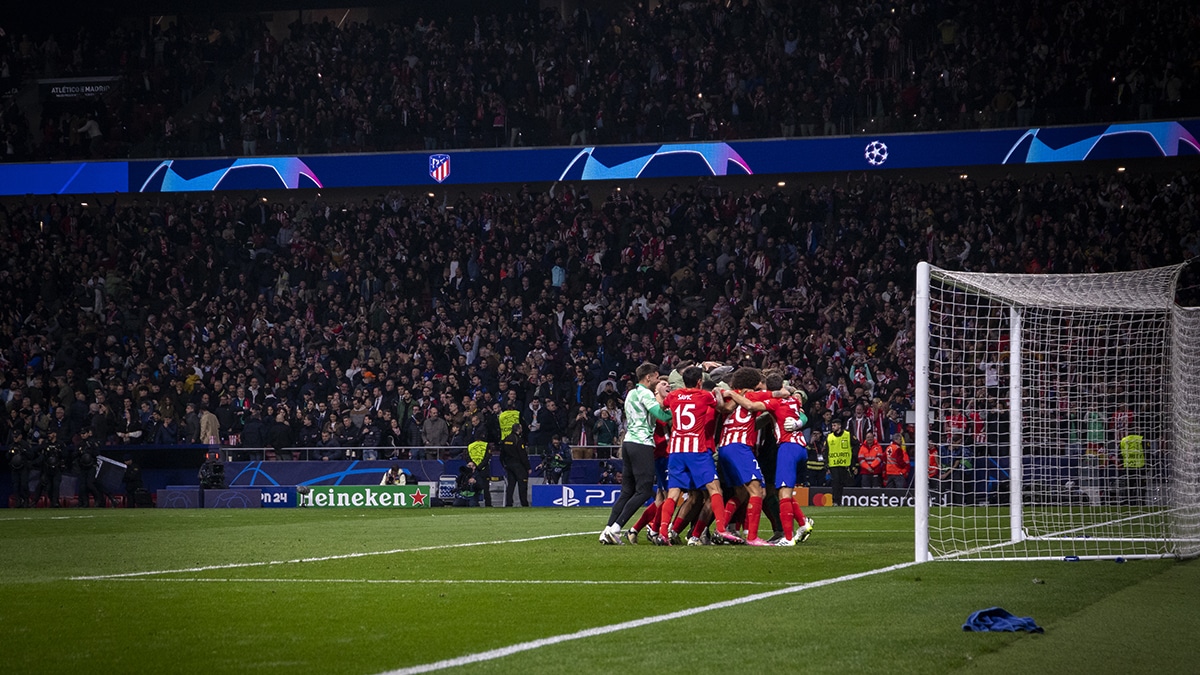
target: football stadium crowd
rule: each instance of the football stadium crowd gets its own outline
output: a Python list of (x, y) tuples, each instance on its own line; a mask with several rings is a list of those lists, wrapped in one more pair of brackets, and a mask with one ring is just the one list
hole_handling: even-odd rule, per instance
[[(1191, 173), (1160, 169), (1117, 173), (1019, 170), (1003, 177), (843, 175), (765, 184), (704, 179), (621, 186), (498, 187), (445, 195), (394, 190), (367, 197), (305, 191), (283, 199), (242, 194), (128, 198), (31, 197), (0, 202), (0, 443), (31, 461), (55, 446), (217, 444), (240, 448), (236, 458), (471, 458), (471, 443), (499, 443), (500, 419), (520, 419), (530, 454), (544, 456), (546, 475), (568, 478), (573, 458), (612, 457), (628, 430), (622, 404), (642, 363), (660, 364), (664, 375), (682, 362), (751, 366), (804, 392), (809, 433), (821, 440), (834, 424), (885, 444), (913, 406), (913, 266), (921, 259), (949, 269), (1030, 273), (1126, 271), (1175, 263), (1200, 255), (1197, 188)], [(269, 25), (256, 15), (152, 22), (0, 26), (2, 160), (259, 155), (789, 137), (1167, 119), (1198, 115), (1200, 14), (1192, 3), (1170, 0), (1140, 12), (1114, 0), (999, 3), (850, 2), (829, 3), (660, 2), (619, 11), (534, 12)], [(118, 78), (99, 98), (29, 100), (36, 78)], [(995, 387), (969, 403), (995, 429), (1007, 413)]]
[(45, 25), (8, 27), (0, 33), (0, 78), (7, 92), (37, 76), (119, 75), (123, 83), (96, 105), (47, 105), (34, 132), (29, 129), (30, 112), (10, 96), (3, 115), (6, 159), (128, 155), (177, 156), (436, 149), (507, 145), (590, 144), (801, 136), (1160, 119), (1198, 114), (1200, 15), (1193, 3), (1171, 0), (1140, 12), (1117, 0), (997, 3), (975, 0), (932, 2), (867, 2), (787, 3), (660, 2), (616, 12), (579, 10), (565, 16), (554, 10), (467, 17), (431, 15), (405, 20), (294, 23), (271, 31), (258, 17), (221, 21), (185, 17), (151, 30), (89, 27), (58, 36)]
[[(593, 196), (586, 185), (466, 194), (443, 201), (397, 191), (351, 202), (302, 195), (277, 203), (263, 198), (205, 195), (91, 201), (49, 196), (0, 204), (0, 284), (7, 292), (0, 314), (0, 438), (43, 441), (52, 430), (64, 441), (89, 428), (100, 443), (221, 443), (250, 448), (324, 448), (319, 457), (359, 456), (355, 447), (462, 447), (491, 434), (493, 414), (520, 410), (533, 454), (558, 434), (576, 446), (620, 443), (622, 400), (638, 364), (691, 359), (778, 369), (808, 394), (808, 418), (906, 409), (913, 382), (913, 264), (924, 258), (946, 268), (1006, 272), (1078, 272), (1155, 267), (1200, 255), (1197, 185), (1190, 176), (1127, 172), (1095, 176), (1048, 173), (983, 181), (862, 175), (796, 185), (732, 189), (708, 178), (653, 190), (635, 185)], [(378, 455), (408, 457), (409, 450), (384, 450)]]

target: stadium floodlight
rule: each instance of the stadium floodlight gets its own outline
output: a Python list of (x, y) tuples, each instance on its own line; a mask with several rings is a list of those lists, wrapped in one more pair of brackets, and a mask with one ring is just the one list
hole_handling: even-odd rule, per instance
[(1165, 557), (1200, 555), (1200, 309), (1179, 307), (1174, 300), (1182, 265), (1108, 274), (1036, 275), (968, 273), (942, 270), (922, 261), (917, 270), (915, 382), (916, 423), (915, 438), (916, 559), (1009, 560)]

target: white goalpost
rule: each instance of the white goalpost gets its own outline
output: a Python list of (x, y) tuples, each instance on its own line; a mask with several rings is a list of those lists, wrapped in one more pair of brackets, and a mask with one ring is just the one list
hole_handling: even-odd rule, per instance
[(1195, 556), (1200, 553), (1200, 308), (1182, 308), (1175, 303), (1176, 283), (1183, 265), (1109, 274), (1031, 275), (969, 273), (943, 270), (922, 262), (917, 267), (915, 384), (916, 414), (914, 469), (916, 508), (915, 560), (1028, 560)]

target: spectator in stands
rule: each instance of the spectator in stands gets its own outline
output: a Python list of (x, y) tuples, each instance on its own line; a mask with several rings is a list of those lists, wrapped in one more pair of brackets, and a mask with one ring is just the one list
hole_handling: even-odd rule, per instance
[(548, 444), (554, 432), (555, 421), (551, 413), (543, 406), (540, 398), (534, 397), (529, 403), (524, 416), (524, 425), (528, 432), (528, 446), (530, 454), (539, 455), (545, 455)]
[[(426, 451), (432, 450), (434, 458), (438, 458), (445, 447), (450, 445), (451, 434), (448, 423), (442, 418), (438, 407), (430, 407), (426, 418), (421, 425), (421, 433)], [(426, 455), (422, 452), (413, 459), (424, 459)]]
[(266, 433), (269, 446), (273, 449), (276, 460), (289, 461), (295, 458), (291, 448), (293, 444), (292, 430), (288, 422), (288, 413), (284, 410), (279, 410), (275, 415), (273, 421), (269, 426)]
[(86, 121), (80, 128), (76, 129), (77, 133), (84, 134), (88, 140), (88, 147), (87, 156), (92, 159), (103, 158), (103, 133), (93, 114), (88, 114)]
[(174, 445), (179, 443), (179, 429), (174, 417), (165, 417), (158, 411), (152, 412), (152, 425), (154, 429), (153, 439), (149, 441), (156, 445)]
[(341, 449), (331, 430), (328, 428), (320, 430), (320, 439), (317, 445), (318, 448), (317, 455), (321, 461), (341, 460), (343, 454)]
[(619, 430), (616, 421), (612, 419), (611, 415), (607, 409), (601, 409), (599, 412), (599, 418), (595, 424), (595, 436), (596, 444), (600, 446), (616, 446), (617, 440)]
[[(250, 409), (250, 415), (242, 431), (242, 447), (251, 448), (249, 452), (243, 453), (247, 461), (261, 461), (264, 456), (264, 450), (268, 445), (268, 431), (262, 419), (262, 407), (254, 403)], [(201, 443), (208, 443), (210, 436), (201, 429)]]
[(593, 459), (595, 455), (594, 421), (591, 412), (587, 406), (580, 405), (575, 407), (574, 414), (567, 426), (565, 436), (573, 446), (578, 459)]
[[(256, 17), (205, 35), (200, 22), (181, 17), (177, 26), (152, 37), (90, 26), (80, 32), (81, 63), (122, 73), (133, 81), (135, 122), (123, 131), (137, 138), (164, 132), (166, 119), (182, 120), (181, 105), (239, 58), (256, 65), (242, 77), (233, 70), (220, 84), (201, 122), (207, 130), (203, 142), (163, 142), (167, 154), (207, 147), (233, 152), (244, 114), (251, 118), (258, 152), (286, 154), (357, 149), (426, 149), (472, 146), (709, 140), (814, 133), (820, 123), (824, 134), (992, 126), (1015, 121), (1033, 124), (1136, 119), (1153, 111), (1175, 116), (1196, 108), (1184, 93), (1195, 86), (1196, 70), (1177, 67), (1174, 54), (1195, 52), (1195, 36), (1175, 17), (1188, 15), (1190, 5), (1173, 0), (1151, 15), (1129, 15), (1119, 3), (1105, 0), (1067, 20), (1075, 5), (1050, 18), (1042, 7), (1023, 3), (980, 14), (972, 2), (957, 0), (933, 9), (918, 4), (892, 12), (866, 12), (842, 2), (824, 7), (815, 22), (807, 5), (737, 5), (716, 13), (697, 3), (636, 7), (610, 23), (620, 34), (578, 15), (561, 16), (553, 10), (490, 17), (478, 35), (464, 22), (415, 23), (412, 18), (389, 21), (291, 24), (288, 35), (268, 52), (260, 46), (264, 28)], [(64, 43), (53, 58), (34, 48), (18, 69), (33, 73), (64, 66), (75, 45)], [(1080, 31), (1116, 36), (1102, 53), (1073, 48)], [(712, 36), (712, 40), (679, 41), (679, 34)], [(343, 67), (330, 67), (333, 53)]]
[[(581, 367), (592, 380), (645, 358), (659, 361), (688, 349), (722, 358), (797, 367), (810, 393), (828, 387), (812, 405), (813, 420), (823, 420), (826, 404), (854, 410), (868, 392), (851, 379), (852, 354), (868, 354), (876, 395), (898, 411), (911, 410), (912, 286), (904, 261), (926, 253), (955, 268), (976, 271), (1079, 271), (1127, 269), (1173, 263), (1195, 253), (1196, 182), (1189, 177), (1130, 173), (1109, 176), (1022, 174), (986, 182), (930, 180), (871, 175), (801, 186), (737, 190), (701, 181), (655, 192), (639, 187), (585, 200), (581, 191), (462, 194), (448, 210), (420, 195), (389, 194), (353, 203), (310, 197), (279, 205), (225, 195), (86, 206), (55, 197), (0, 204), (1, 251), (30, 264), (0, 270), (10, 301), (0, 313), (0, 372), (8, 382), (8, 425), (42, 433), (74, 391), (84, 395), (83, 422), (108, 443), (117, 421), (107, 410), (112, 401), (147, 401), (165, 417), (232, 393), (226, 416), (247, 415), (247, 429), (221, 422), (218, 434), (254, 448), (253, 403), (296, 401), (312, 390), (320, 428), (345, 413), (365, 370), (398, 383), (397, 415), (406, 446), (424, 447), (420, 422), (444, 394), (460, 404), (478, 374), (484, 386), (522, 409), (549, 373), (559, 390), (555, 408), (574, 410), (572, 383)], [(661, 267), (672, 235), (672, 255), (702, 271), (691, 294), (681, 293)], [(457, 308), (443, 296), (441, 280), (454, 259), (467, 271)], [(468, 365), (452, 339), (468, 321), (481, 342), (476, 362)], [(980, 413), (986, 447), (997, 447), (994, 399), (967, 409)], [(76, 292), (47, 296), (46, 280), (89, 296), (94, 312), (81, 312)], [(549, 265), (562, 258), (567, 282), (557, 293), (547, 286)], [(132, 221), (142, 225), (111, 251), (104, 238)], [(1098, 441), (1116, 448), (1108, 416), (1097, 411)], [(374, 293), (360, 284), (369, 269), (392, 287)], [(169, 253), (190, 252), (173, 267), (153, 263), (165, 245)], [(285, 217), (294, 228), (289, 245), (278, 243)], [(740, 227), (755, 228), (763, 234), (735, 242)], [(54, 378), (71, 371), (66, 397)], [(722, 294), (721, 319), (707, 315)], [(619, 395), (607, 411), (619, 423)], [(299, 416), (288, 413), (286, 424), (301, 428)], [(524, 242), (550, 252), (530, 255)], [(360, 373), (345, 375), (356, 357)], [(472, 352), (475, 338), (458, 342)], [(566, 339), (567, 317), (576, 334)]]
[(202, 411), (200, 415), (200, 423), (201, 441), (202, 443), (215, 445), (220, 443), (222, 438), (220, 421), (215, 413), (206, 406), (202, 406)]
[(192, 402), (187, 402), (185, 409), (184, 422), (180, 442), (187, 444), (199, 444), (201, 432), (200, 416), (197, 412), (196, 404)]

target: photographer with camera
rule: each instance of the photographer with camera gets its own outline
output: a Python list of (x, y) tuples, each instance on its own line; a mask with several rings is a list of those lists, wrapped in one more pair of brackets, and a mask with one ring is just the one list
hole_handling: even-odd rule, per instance
[(573, 461), (573, 455), (570, 447), (559, 435), (554, 434), (539, 467), (543, 470), (543, 474), (546, 484), (557, 484), (570, 481), (570, 472)]
[(97, 480), (97, 468), (98, 464), (97, 451), (100, 445), (94, 440), (91, 428), (83, 428), (80, 432), (80, 441), (73, 458), (73, 464), (78, 476), (77, 491), (79, 508), (89, 507), (89, 497), (94, 497), (96, 507), (105, 507), (107, 496)]
[(60, 486), (65, 458), (65, 450), (58, 438), (58, 432), (54, 430), (49, 430), (47, 443), (41, 448), (37, 464), (41, 471), (40, 478), (36, 493), (33, 497), (31, 503), (35, 506), (44, 494), (48, 495), (51, 507), (55, 508), (60, 507)]
[(617, 469), (611, 461), (605, 460), (600, 463), (600, 472), (599, 484), (621, 484), (621, 472)]
[(8, 456), (12, 479), (12, 486), (17, 508), (27, 508), (31, 506), (29, 490), (29, 485), (31, 470), (37, 459), (37, 453), (24, 436), (24, 430), (18, 427), (12, 430), (12, 441), (8, 449)]
[(394, 485), (408, 485), (412, 474), (406, 469), (401, 469), (398, 465), (394, 465), (386, 471), (381, 479), (380, 486)]
[(150, 505), (150, 496), (145, 488), (141, 468), (132, 457), (126, 457), (124, 462), (126, 467), (122, 480), (126, 494), (126, 507), (130, 508)]
[(459, 469), (456, 481), (456, 486), (454, 506), (480, 506), (481, 492), (487, 488), (480, 478), (477, 465), (473, 461), (469, 461)]

